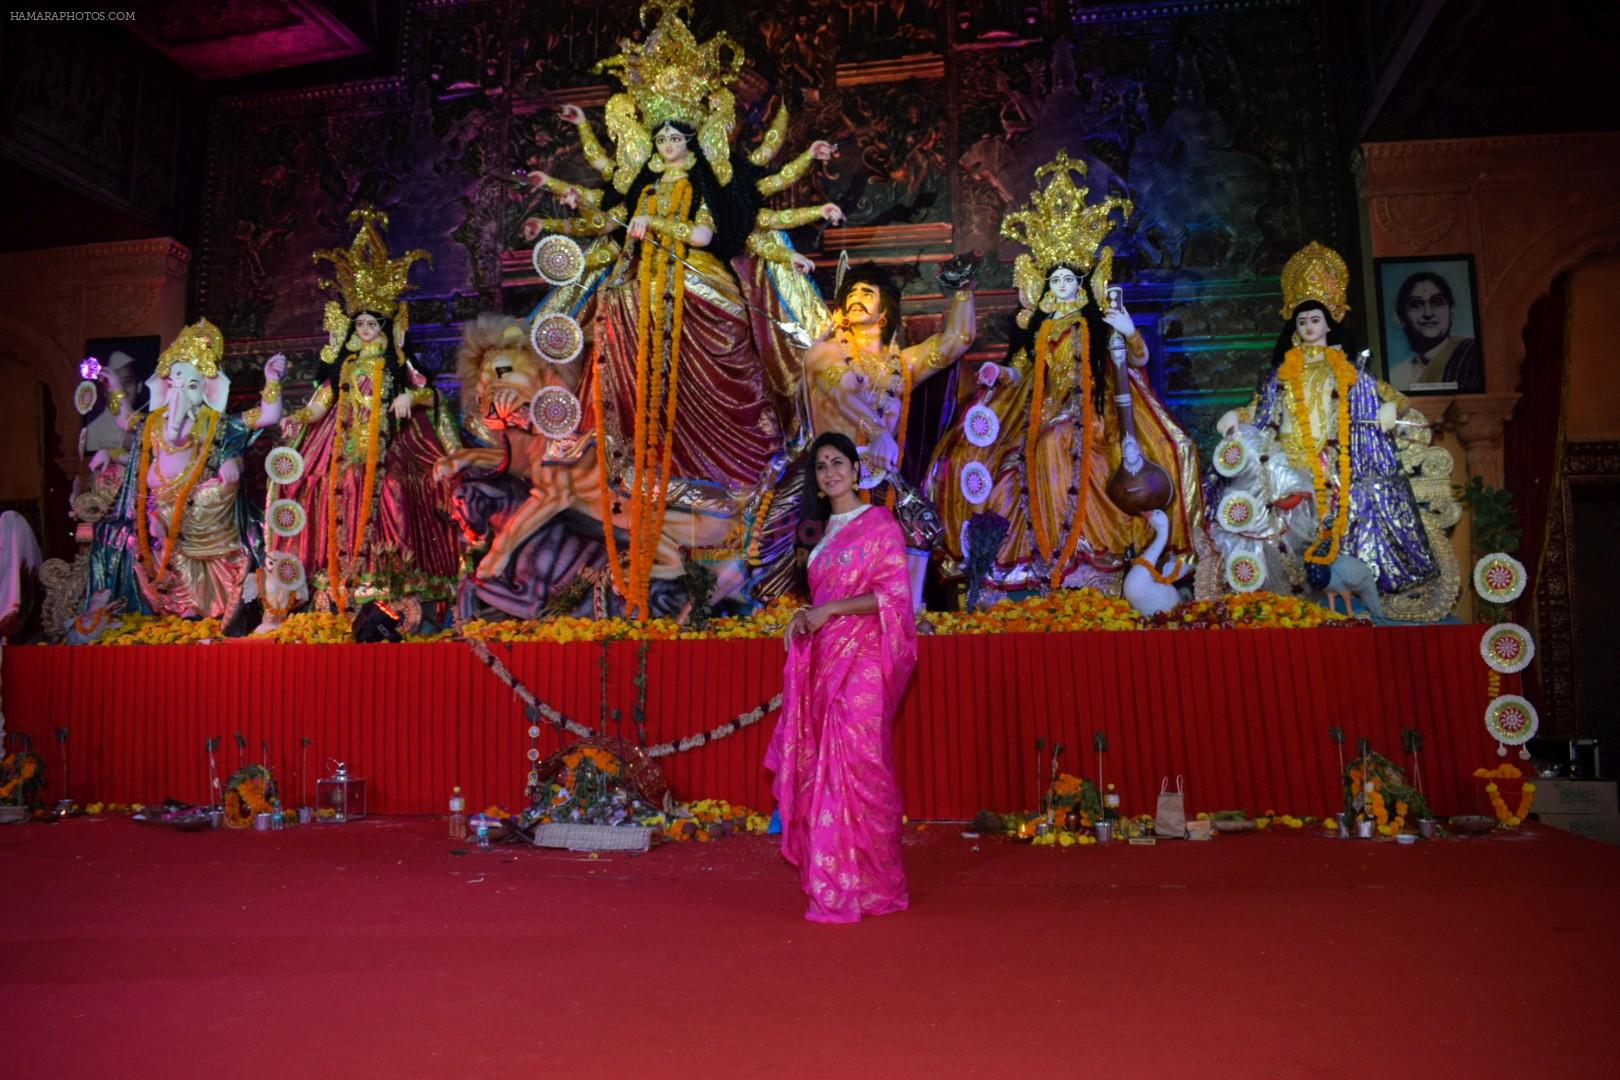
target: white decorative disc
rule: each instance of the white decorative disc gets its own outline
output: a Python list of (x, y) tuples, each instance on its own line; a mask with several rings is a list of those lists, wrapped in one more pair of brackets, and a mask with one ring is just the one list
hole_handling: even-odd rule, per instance
[(583, 330), (571, 316), (559, 312), (542, 316), (535, 320), (531, 328), (531, 343), (542, 358), (553, 364), (566, 364), (578, 357), (583, 349), (585, 340)]
[(1260, 516), (1260, 508), (1258, 502), (1246, 492), (1229, 492), (1221, 501), (1217, 510), (1217, 522), (1220, 528), (1230, 532), (1241, 533), (1253, 528)]
[(1526, 586), (1527, 576), (1525, 568), (1518, 560), (1502, 551), (1483, 556), (1475, 565), (1473, 578), (1476, 591), (1480, 597), (1488, 602), (1499, 604), (1509, 603), (1519, 598)]
[(1228, 437), (1219, 442), (1214, 451), (1214, 468), (1219, 475), (1228, 478), (1234, 477), (1245, 468), (1249, 459), (1248, 448), (1243, 441), (1235, 437)]
[(531, 401), (530, 411), (535, 430), (550, 439), (562, 439), (575, 434), (582, 419), (582, 408), (576, 396), (561, 386), (549, 386), (541, 389)]
[(1500, 695), (1487, 706), (1485, 721), (1489, 734), (1500, 743), (1513, 746), (1522, 746), (1534, 737), (1539, 727), (1539, 717), (1533, 705), (1523, 697), (1516, 695)]
[(1491, 669), (1501, 674), (1513, 674), (1524, 670), (1533, 659), (1535, 650), (1532, 638), (1525, 628), (1515, 623), (1505, 622), (1487, 629), (1481, 640), (1480, 647), (1482, 658)]
[(272, 482), (283, 485), (295, 483), (303, 477), (305, 469), (305, 462), (299, 451), (289, 446), (282, 446), (272, 449), (267, 455), (265, 461), (266, 473)]
[(535, 244), (532, 255), (533, 263), (538, 274), (549, 284), (555, 286), (571, 285), (577, 282), (585, 267), (584, 255), (578, 243), (570, 237), (553, 233), (542, 238)]
[(959, 483), (961, 492), (968, 502), (976, 506), (982, 505), (990, 496), (993, 486), (993, 479), (989, 470), (983, 463), (975, 461), (967, 464), (962, 470)]
[(968, 441), (975, 446), (983, 448), (991, 446), (1000, 435), (1000, 422), (994, 411), (982, 404), (976, 404), (968, 409), (963, 420), (963, 429)]
[(1263, 562), (1254, 554), (1247, 552), (1236, 552), (1229, 556), (1226, 563), (1226, 578), (1228, 586), (1235, 592), (1245, 593), (1259, 590), (1264, 583), (1266, 574)]
[(304, 507), (290, 499), (277, 499), (270, 504), (267, 513), (267, 523), (273, 532), (282, 537), (296, 536), (303, 531), (306, 521)]
[(98, 387), (95, 382), (83, 381), (77, 385), (73, 397), (75, 408), (80, 415), (86, 415), (94, 408), (98, 398)]
[(274, 576), (279, 585), (291, 592), (296, 592), (304, 587), (306, 580), (305, 570), (300, 560), (289, 553), (280, 553), (274, 564)]

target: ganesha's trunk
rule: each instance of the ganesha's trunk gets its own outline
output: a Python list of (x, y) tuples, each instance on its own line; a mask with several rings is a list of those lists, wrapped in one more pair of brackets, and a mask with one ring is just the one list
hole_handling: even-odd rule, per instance
[(186, 412), (183, 399), (171, 402), (167, 411), (165, 426), (165, 439), (172, 444), (178, 444), (189, 423), (189, 418)]

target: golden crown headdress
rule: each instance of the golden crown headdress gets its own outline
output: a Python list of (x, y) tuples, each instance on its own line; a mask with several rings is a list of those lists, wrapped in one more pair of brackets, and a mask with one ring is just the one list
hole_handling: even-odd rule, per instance
[(223, 353), (223, 336), (217, 327), (205, 318), (182, 329), (178, 336), (160, 355), (156, 368), (156, 378), (166, 378), (175, 363), (182, 362), (190, 363), (206, 378), (215, 378), (219, 373), (219, 366)]
[(1349, 276), (1346, 262), (1337, 252), (1314, 241), (1290, 257), (1283, 270), (1281, 278), (1284, 299), (1280, 315), (1290, 320), (1301, 303), (1314, 300), (1321, 303), (1335, 322), (1341, 321), (1350, 309), (1346, 300)]
[(722, 185), (730, 181), (729, 134), (736, 121), (734, 98), (729, 88), (739, 76), (746, 57), (739, 45), (723, 31), (700, 44), (680, 17), (681, 10), (691, 15), (691, 0), (647, 0), (639, 12), (644, 26), (651, 11), (662, 12), (643, 44), (622, 39), (620, 53), (597, 63), (592, 71), (614, 73), (626, 90), (608, 99), (605, 122), (615, 146), (614, 185), (624, 193), (651, 155), (653, 135), (668, 121), (677, 120), (698, 130), (698, 148), (709, 161)]
[(388, 247), (379, 230), (388, 228), (389, 220), (386, 213), (369, 207), (363, 207), (350, 213), (348, 220), (361, 222), (360, 227), (349, 249), (327, 249), (314, 252), (313, 259), (318, 263), (323, 260), (332, 263), (335, 281), (323, 278), (318, 282), (322, 288), (338, 287), (342, 293), (345, 311), (351, 318), (363, 311), (375, 312), (396, 320), (403, 306), (398, 299), (409, 287), (408, 270), (417, 260), (432, 259), (426, 250), (414, 249), (397, 259), (391, 258)]
[[(1048, 275), (1061, 263), (1086, 271), (1092, 267), (1101, 241), (1115, 225), (1110, 216), (1118, 209), (1121, 222), (1135, 210), (1132, 201), (1113, 195), (1094, 203), (1087, 203), (1088, 187), (1075, 184), (1074, 177), (1085, 177), (1087, 164), (1072, 159), (1062, 150), (1053, 161), (1035, 170), (1036, 187), (1024, 209), (1006, 215), (1000, 227), (1001, 235), (1030, 249), (1019, 255), (1014, 264), (1014, 282), (1026, 311), (1034, 308), (1044, 292)], [(1047, 177), (1051, 178), (1042, 188), (1041, 181)]]

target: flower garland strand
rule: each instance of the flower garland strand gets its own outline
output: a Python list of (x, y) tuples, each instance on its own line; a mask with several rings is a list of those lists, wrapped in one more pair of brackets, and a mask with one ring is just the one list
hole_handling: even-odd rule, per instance
[[(673, 274), (673, 309), (667, 347), (668, 372), (665, 381), (666, 395), (655, 395), (655, 409), (661, 396), (666, 402), (662, 427), (663, 443), (662, 455), (652, 494), (654, 527), (648, 531), (641, 586), (640, 607), (644, 617), (650, 616), (651, 569), (655, 562), (666, 515), (669, 480), (672, 470), (678, 400), (685, 291), (685, 258), (688, 247), (677, 238), (672, 240), (672, 255), (669, 261), (659, 260), (666, 273)], [(684, 221), (689, 216), (692, 194), (691, 184), (683, 180), (677, 186), (675, 194), (677, 216)]]
[[(645, 241), (638, 269), (638, 283), (636, 401), (630, 554), (624, 593), (628, 613), (641, 620), (650, 616), (651, 569), (661, 540), (670, 465), (672, 460), (684, 297), (684, 257), (688, 246), (677, 237), (671, 241), (670, 258), (650, 256)], [(638, 204), (638, 215), (665, 216), (654, 212), (664, 210), (683, 223), (690, 215), (693, 190), (689, 181), (682, 177), (666, 195), (651, 187), (643, 192)], [(665, 297), (671, 282), (675, 287), (670, 329), (665, 333)]]
[[(1025, 473), (1027, 481), (1035, 467), (1035, 452), (1040, 431), (1051, 349), (1056, 339), (1068, 336), (1071, 354), (1075, 356), (1080, 381), (1081, 419), (1081, 444), (1075, 512), (1059, 558), (1053, 566), (1051, 581), (1053, 589), (1060, 586), (1065, 569), (1077, 550), (1085, 519), (1094, 432), (1094, 421), (1091, 402), (1093, 383), (1089, 359), (1089, 328), (1082, 318), (1077, 324), (1054, 319), (1046, 323), (1037, 339), (1030, 422), (1025, 445)], [(1054, 543), (1031, 481), (1027, 500), (1038, 551), (1044, 561), (1053, 563)], [(1069, 334), (1076, 324), (1079, 329), (1077, 354), (1074, 348), (1075, 337)]]
[[(1358, 377), (1355, 369), (1338, 349), (1321, 349), (1335, 379), (1336, 420), (1337, 428), (1333, 441), (1336, 447), (1339, 504), (1325, 554), (1309, 549), (1303, 555), (1305, 562), (1328, 566), (1337, 559), (1342, 541), (1347, 532), (1350, 512), (1351, 454), (1350, 392)], [(1277, 372), (1288, 393), (1300, 449), (1304, 450), (1314, 437), (1304, 387), (1305, 349), (1293, 347), (1288, 352)], [(1330, 511), (1325, 470), (1319, 450), (1309, 453), (1319, 529)], [(1310, 346), (1313, 353), (1321, 346)]]
[[(468, 638), (467, 644), (477, 658), (505, 685), (509, 688), (529, 713), (540, 716), (557, 728), (579, 738), (593, 737), (599, 733), (565, 715), (533, 694), (492, 651), (487, 643), (477, 638)], [(705, 732), (697, 732), (677, 740), (673, 740), (647, 747), (645, 751), (649, 758), (660, 758), (691, 750), (730, 736), (743, 729), (751, 726), (782, 707), (783, 695), (780, 691), (767, 702), (743, 713)]]
[(212, 408), (205, 406), (199, 411), (204, 431), (194, 438), (195, 455), (189, 471), (179, 489), (167, 533), (167, 540), (161, 563), (155, 567), (147, 525), (148, 481), (154, 438), (169, 408), (165, 406), (151, 412), (144, 426), (136, 487), (137, 493), (135, 515), (138, 558), (154, 588), (167, 572), (177, 545), (190, 496), (198, 481), (211, 453), (220, 417)]
[[(335, 421), (329, 469), (326, 512), (327, 528), (329, 590), (339, 614), (347, 612), (347, 598), (342, 576), (341, 537), (338, 531), (338, 483), (342, 454), (344, 408), (340, 400)], [(367, 458), (354, 547), (349, 560), (355, 560), (364, 546), (369, 523), (378, 464), (384, 365), (382, 358), (378, 357), (368, 362), (366, 369), (372, 382), (367, 430)]]
[(625, 569), (621, 562), (614, 520), (612, 475), (609, 469), (603, 391), (605, 365), (597, 339), (593, 336), (593, 409), (596, 432), (595, 445), (600, 483), (600, 500), (608, 569), (614, 589), (621, 596), (628, 596), (628, 583)]

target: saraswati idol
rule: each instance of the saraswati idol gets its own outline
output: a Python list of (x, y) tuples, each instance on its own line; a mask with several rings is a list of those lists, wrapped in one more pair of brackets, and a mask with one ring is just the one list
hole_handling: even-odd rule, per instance
[(972, 515), (991, 510), (1011, 524), (991, 572), (996, 584), (1009, 588), (1077, 586), (1111, 581), (1144, 549), (1170, 554), (1171, 575), (1185, 571), (1203, 511), (1196, 448), (1155, 395), (1145, 376), (1149, 350), (1111, 280), (1112, 252), (1100, 242), (1114, 226), (1112, 215), (1131, 213), (1131, 203), (1115, 196), (1088, 203), (1089, 189), (1074, 182), (1087, 168), (1063, 152), (1036, 172), (1037, 187), (1027, 206), (1004, 219), (1001, 234), (1029, 248), (1015, 261), (1014, 280), (1023, 306), (1014, 319), (1006, 363), (983, 363), (972, 380), (960, 423), (942, 438), (927, 474), (927, 491), (944, 516), (948, 571), (961, 565), (967, 544), (965, 525)]

